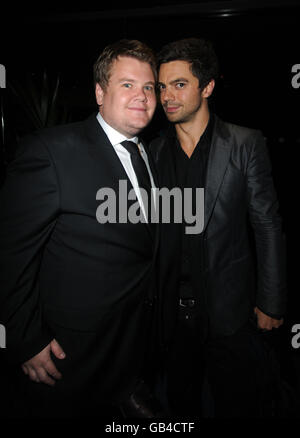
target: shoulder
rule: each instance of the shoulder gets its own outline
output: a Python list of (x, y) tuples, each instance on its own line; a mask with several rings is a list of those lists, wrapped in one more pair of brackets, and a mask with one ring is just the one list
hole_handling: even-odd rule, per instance
[(165, 142), (165, 137), (161, 136), (159, 136), (152, 140), (149, 145), (149, 150), (151, 155), (156, 162), (163, 146)]
[(149, 148), (152, 158), (153, 156), (154, 161), (158, 161), (161, 152), (164, 148), (165, 145), (169, 142), (172, 137), (172, 127), (168, 127), (160, 131), (156, 137), (152, 139), (152, 140), (149, 144)]
[(220, 142), (218, 141), (214, 143), (219, 147), (226, 147), (230, 148), (231, 159), (237, 168), (243, 168), (245, 172), (255, 164), (255, 168), (263, 164), (264, 168), (269, 168), (270, 164), (269, 152), (266, 144), (266, 140), (261, 130), (238, 125), (233, 123), (224, 122), (218, 119), (215, 128), (218, 138), (223, 140)]
[(264, 141), (264, 137), (261, 130), (240, 125), (229, 122), (225, 122), (218, 117), (216, 117), (215, 124), (215, 132), (219, 135), (234, 142), (236, 145), (251, 144), (255, 143), (259, 140), (260, 141)]
[[(86, 134), (89, 124), (94, 123), (89, 116), (89, 118), (85, 120), (43, 129), (34, 132), (23, 137), (20, 141), (18, 146), (16, 155), (19, 156), (24, 154), (43, 155), (61, 155), (72, 152), (73, 149), (78, 147), (84, 143), (87, 136)], [(97, 123), (96, 118), (95, 121)]]
[(36, 132), (34, 135), (37, 141), (44, 143), (47, 147), (53, 150), (57, 147), (65, 148), (77, 142), (80, 138), (84, 136), (85, 129), (85, 125), (86, 121), (81, 121), (49, 128), (44, 129)]

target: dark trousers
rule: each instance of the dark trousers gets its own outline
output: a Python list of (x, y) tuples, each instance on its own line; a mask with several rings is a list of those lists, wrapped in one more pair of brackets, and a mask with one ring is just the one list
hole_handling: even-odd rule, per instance
[[(23, 372), (20, 365), (15, 365), (7, 369), (7, 380), (9, 381), (8, 398), (10, 406), (8, 412), (11, 417), (32, 418), (58, 418), (105, 417), (113, 415), (118, 411), (115, 407), (111, 395), (108, 391), (107, 387), (103, 388), (107, 381), (112, 382), (111, 387), (118, 376), (109, 375), (104, 372), (114, 365), (107, 359), (107, 369), (99, 368), (99, 363), (102, 359), (101, 340), (95, 332), (74, 332), (70, 329), (56, 326), (53, 323), (52, 328), (58, 336), (58, 342), (62, 339), (64, 340), (63, 347), (67, 357), (61, 360), (56, 358), (51, 352), (51, 357), (56, 367), (62, 374), (62, 379), (57, 381), (53, 387), (42, 383), (33, 382)], [(120, 380), (120, 386), (124, 382)]]
[[(93, 387), (78, 389), (74, 383), (74, 389), (67, 390), (62, 381), (56, 383), (54, 387), (41, 383), (37, 383), (30, 380), (23, 372), (20, 365), (17, 369), (14, 367), (7, 371), (6, 405), (5, 418), (13, 418), (30, 419), (34, 418), (43, 419), (49, 418), (60, 419), (74, 419), (89, 418), (108, 419), (121, 418), (121, 414), (118, 407), (111, 404), (113, 403), (105, 403), (97, 386)], [(67, 380), (65, 376), (62, 377)]]
[(272, 416), (272, 394), (274, 382), (272, 372), (272, 362), (274, 358), (270, 353), (270, 347), (265, 338), (270, 334), (260, 333), (253, 324), (249, 322), (233, 335), (217, 339), (208, 339), (203, 343), (200, 338), (201, 322), (196, 318), (185, 319), (181, 318), (178, 322), (173, 344), (170, 348), (166, 362), (164, 381), (169, 411), (171, 416), (226, 418), (240, 418), (244, 417), (257, 418)]

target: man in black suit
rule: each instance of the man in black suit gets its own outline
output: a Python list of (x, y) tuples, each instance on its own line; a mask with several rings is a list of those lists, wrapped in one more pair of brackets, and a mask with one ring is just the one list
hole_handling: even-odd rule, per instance
[[(150, 398), (143, 380), (148, 370), (146, 363), (150, 364), (150, 348), (152, 344), (155, 293), (155, 278), (153, 270), (157, 249), (157, 230), (150, 227), (139, 178), (132, 156), (136, 153), (138, 159), (142, 158), (143, 171), (151, 185), (155, 187), (155, 176), (145, 146), (136, 135), (151, 121), (156, 106), (155, 85), (156, 66), (154, 54), (145, 44), (135, 40), (122, 40), (105, 48), (94, 65), (95, 90), (99, 111), (84, 121), (37, 132), (24, 139), (7, 171), (7, 178), (1, 193), (0, 233), (1, 237), (1, 291), (0, 298), (1, 322), (7, 329), (7, 354), (12, 364), (20, 370), (20, 375), (14, 374), (14, 403), (16, 411), (20, 416), (89, 416), (112, 412), (104, 406), (121, 406), (122, 415), (145, 416), (152, 415), (137, 397)], [(119, 213), (124, 198), (134, 189), (142, 220), (135, 222), (104, 217), (98, 190), (106, 189), (116, 195), (117, 203), (111, 207)], [(126, 183), (127, 190), (118, 201), (119, 181)], [(127, 150), (129, 139), (134, 150)]]
[[(162, 326), (163, 348), (166, 359), (164, 382), (167, 388), (168, 404), (172, 414), (200, 415), (202, 402), (202, 415), (220, 417), (263, 416), (268, 405), (265, 399), (268, 349), (261, 338), (282, 324), (285, 307), (285, 288), (281, 223), (278, 213), (278, 204), (272, 181), (270, 165), (263, 135), (258, 131), (223, 122), (209, 110), (208, 99), (212, 94), (218, 73), (218, 62), (211, 43), (202, 39), (190, 38), (171, 43), (163, 47), (158, 55), (160, 101), (170, 124), (166, 133), (152, 142), (151, 149), (156, 162), (160, 187), (175, 188), (204, 188), (204, 224), (202, 233), (186, 234), (185, 223), (163, 223), (161, 227), (160, 288), (162, 299)], [(248, 235), (251, 227), (254, 240)], [(253, 240), (257, 250), (253, 254)], [(194, 209), (197, 199), (193, 197)]]

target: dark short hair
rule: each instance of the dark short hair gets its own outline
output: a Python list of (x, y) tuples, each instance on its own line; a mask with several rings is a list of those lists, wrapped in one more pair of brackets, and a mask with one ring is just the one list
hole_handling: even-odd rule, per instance
[(177, 60), (188, 61), (191, 65), (191, 70), (194, 76), (198, 78), (199, 82), (199, 88), (202, 89), (213, 79), (217, 79), (219, 74), (219, 68), (218, 61), (212, 42), (204, 39), (194, 38), (187, 38), (169, 43), (162, 47), (157, 56), (157, 62), (159, 67), (162, 64)]
[(105, 47), (104, 49), (96, 61), (93, 68), (94, 78), (94, 85), (98, 84), (105, 90), (109, 82), (111, 71), (114, 62), (119, 57), (131, 57), (143, 62), (149, 63), (156, 79), (157, 73), (156, 59), (154, 53), (151, 48), (144, 43), (137, 40), (122, 39)]

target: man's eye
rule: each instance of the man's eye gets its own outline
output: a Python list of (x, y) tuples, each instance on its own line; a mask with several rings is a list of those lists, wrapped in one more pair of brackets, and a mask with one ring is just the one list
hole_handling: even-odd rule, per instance
[(161, 91), (165, 89), (165, 86), (162, 84), (157, 84), (157, 87), (158, 91)]
[(185, 83), (177, 83), (176, 86), (176, 88), (183, 88), (185, 85)]
[(125, 83), (122, 85), (126, 88), (131, 88), (132, 86), (133, 85), (129, 83)]
[(153, 89), (154, 89), (152, 85), (149, 85), (144, 87), (146, 91), (153, 91)]

